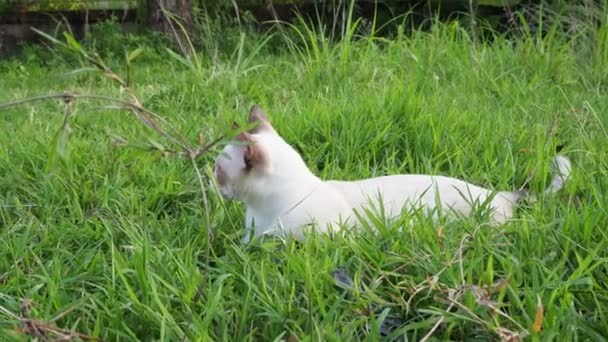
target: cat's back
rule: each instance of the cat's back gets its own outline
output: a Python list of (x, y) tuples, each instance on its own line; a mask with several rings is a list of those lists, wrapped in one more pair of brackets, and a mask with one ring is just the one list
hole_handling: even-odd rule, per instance
[(370, 201), (377, 203), (381, 198), (384, 207), (390, 212), (399, 212), (404, 205), (416, 203), (434, 206), (438, 198), (445, 204), (456, 205), (463, 200), (463, 196), (471, 195), (472, 197), (485, 196), (487, 190), (458, 179), (444, 176), (413, 174), (409, 175), (398, 175), (384, 176), (353, 181), (327, 181), (328, 184), (336, 188), (346, 198), (353, 208), (369, 205)]
[(444, 176), (434, 175), (409, 174), (407, 175), (393, 175), (376, 177), (352, 181), (347, 181), (329, 180), (327, 182), (349, 196), (349, 197), (361, 192), (367, 194), (378, 192), (385, 194), (397, 193), (401, 195), (412, 193), (428, 192), (435, 188), (446, 189), (452, 187), (461, 188), (467, 187), (479, 188), (475, 186), (458, 179)]

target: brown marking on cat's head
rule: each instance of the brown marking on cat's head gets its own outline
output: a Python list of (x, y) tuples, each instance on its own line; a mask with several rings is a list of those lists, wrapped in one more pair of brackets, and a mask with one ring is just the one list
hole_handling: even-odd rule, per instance
[[(260, 144), (256, 141), (251, 132), (253, 132), (251, 129), (250, 132), (243, 131), (238, 135), (236, 136), (236, 140), (244, 143), (245, 149), (243, 156), (243, 160), (245, 164), (247, 171), (252, 170), (257, 167), (258, 168), (266, 166), (268, 163), (268, 157), (266, 152)], [(238, 124), (233, 123), (233, 129), (236, 124), (236, 129), (239, 129)]]

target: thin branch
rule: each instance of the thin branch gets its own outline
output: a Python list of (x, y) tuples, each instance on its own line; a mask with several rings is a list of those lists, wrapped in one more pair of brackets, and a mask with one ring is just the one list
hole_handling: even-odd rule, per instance
[(41, 341), (47, 341), (51, 340), (48, 336), (49, 333), (56, 335), (54, 340), (69, 340), (74, 338), (78, 338), (82, 340), (104, 342), (101, 338), (96, 337), (69, 330), (58, 328), (41, 321), (32, 319), (30, 317), (32, 302), (28, 299), (24, 299), (21, 308), (21, 316), (18, 316), (6, 310), (10, 315), (19, 321), (21, 325), (23, 333), (31, 336)]
[(195, 150), (193, 156), (191, 157), (195, 159), (204, 154), (206, 153), (224, 139), (225, 137), (224, 135), (220, 135), (220, 136), (208, 144)]
[(71, 95), (66, 93), (63, 98), (65, 107), (64, 114), (62, 129), (65, 130), (69, 128), (69, 121), (73, 111), (73, 107), (74, 99)]
[(190, 159), (195, 170), (199, 184), (201, 190), (205, 223), (206, 234), (207, 242), (205, 252), (205, 258), (207, 263), (201, 282), (193, 299), (193, 302), (198, 302), (202, 293), (203, 288), (205, 284), (207, 278), (208, 268), (208, 264), (210, 260), (211, 248), (211, 244), (213, 237), (212, 231), (210, 225), (210, 220), (208, 199), (207, 199), (203, 177), (198, 166), (195, 161), (197, 156), (194, 154), (190, 154)]
[(186, 55), (189, 59), (193, 53), (194, 55), (194, 51), (189, 51), (183, 46), (184, 44), (182, 40), (183, 39), (179, 34), (175, 28), (173, 24), (172, 20), (176, 20), (177, 22), (177, 19), (173, 19), (172, 13), (168, 11), (164, 8), (163, 1), (159, 0), (158, 3), (165, 19), (171, 29), (172, 32), (174, 36), (176, 42), (182, 53)]
[(45, 341), (50, 340), (45, 337), (46, 333), (52, 333), (58, 336), (56, 340), (68, 340), (76, 337), (83, 340), (92, 341), (97, 341), (102, 342), (104, 341), (100, 338), (83, 334), (78, 332), (62, 329), (52, 326), (40, 321), (30, 319), (22, 318), (20, 321), (23, 327), (23, 331), (24, 333), (33, 335), (35, 337), (40, 338), (40, 340)]
[(65, 94), (51, 94), (49, 95), (45, 95), (28, 98), (23, 99), (6, 103), (0, 104), (0, 110), (12, 107), (30, 103), (41, 101), (58, 98), (63, 98)]
[[(33, 97), (6, 103), (0, 105), (0, 110), (20, 105), (47, 100), (60, 98), (65, 100), (68, 99), (82, 99), (113, 102), (131, 110), (136, 112), (137, 116), (140, 120), (160, 134), (179, 146), (186, 152), (190, 154), (193, 150), (186, 141), (186, 139), (182, 136), (158, 114), (140, 105), (138, 100), (131, 102), (106, 96), (83, 94), (75, 94), (68, 92), (64, 92)], [(157, 124), (150, 117), (160, 120), (178, 137), (176, 138), (168, 133)], [(214, 145), (206, 146), (204, 150), (199, 155), (207, 151), (224, 138), (220, 136)]]

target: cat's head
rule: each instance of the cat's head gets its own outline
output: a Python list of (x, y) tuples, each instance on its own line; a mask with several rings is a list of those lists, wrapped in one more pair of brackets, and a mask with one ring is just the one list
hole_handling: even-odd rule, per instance
[[(297, 151), (284, 141), (273, 127), (263, 110), (257, 105), (252, 107), (249, 113), (249, 122), (256, 125), (255, 127), (238, 135), (234, 143), (228, 144), (218, 156), (215, 162), (214, 176), (220, 192), (225, 198), (239, 200), (247, 202), (262, 198), (273, 191), (277, 191), (277, 187), (280, 185), (311, 173)], [(238, 125), (233, 124), (233, 128), (238, 129)]]

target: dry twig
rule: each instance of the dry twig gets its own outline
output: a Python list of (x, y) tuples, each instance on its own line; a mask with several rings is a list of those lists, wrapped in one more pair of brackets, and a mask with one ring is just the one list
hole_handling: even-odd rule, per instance
[(77, 332), (56, 327), (44, 322), (30, 318), (32, 302), (28, 299), (24, 299), (22, 303), (21, 312), (21, 317), (13, 314), (12, 316), (19, 320), (21, 327), (21, 332), (39, 341), (68, 341), (76, 338), (87, 341), (98, 341), (103, 342), (102, 339)]

